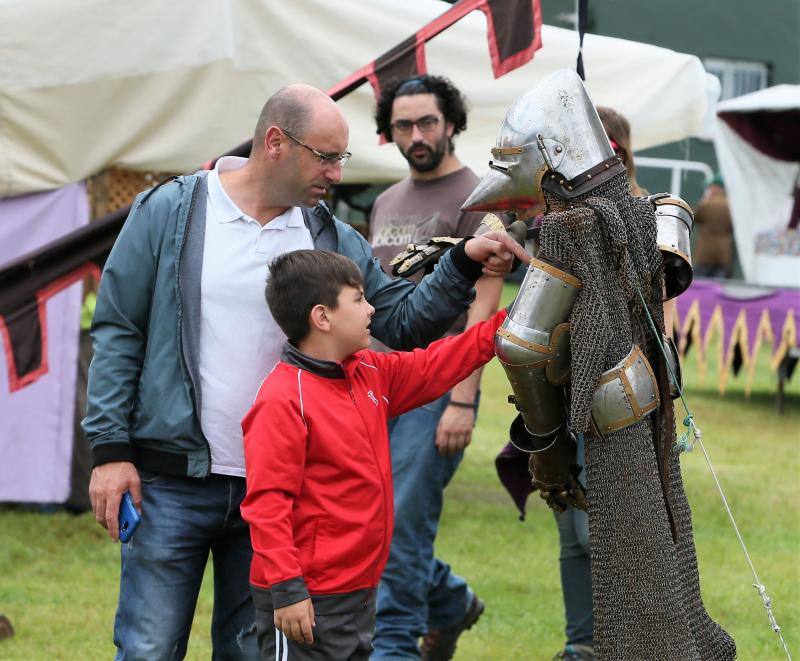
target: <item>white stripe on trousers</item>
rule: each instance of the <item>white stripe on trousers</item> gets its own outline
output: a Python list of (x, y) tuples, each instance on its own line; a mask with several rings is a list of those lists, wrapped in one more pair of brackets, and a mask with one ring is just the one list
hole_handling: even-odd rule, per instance
[(275, 629), (276, 639), (276, 652), (275, 661), (288, 661), (288, 642), (285, 635), (276, 627)]

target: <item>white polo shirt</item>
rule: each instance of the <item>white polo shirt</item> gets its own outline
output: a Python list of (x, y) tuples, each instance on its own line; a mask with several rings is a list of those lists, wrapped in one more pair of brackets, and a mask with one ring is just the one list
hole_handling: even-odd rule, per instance
[(313, 243), (298, 206), (291, 208), (262, 227), (256, 220), (244, 214), (226, 193), (220, 182), (219, 173), (241, 168), (248, 160), (240, 157), (223, 157), (209, 174), (204, 251), (201, 281), (201, 321), (199, 363), (202, 398), (200, 417), (202, 429), (211, 447), (211, 473), (239, 476), (245, 475), (241, 421), (252, 404), (260, 384), (279, 359), (286, 338), (270, 314), (265, 297), (265, 286), (268, 275), (268, 263), (279, 255), (292, 250), (313, 248)]

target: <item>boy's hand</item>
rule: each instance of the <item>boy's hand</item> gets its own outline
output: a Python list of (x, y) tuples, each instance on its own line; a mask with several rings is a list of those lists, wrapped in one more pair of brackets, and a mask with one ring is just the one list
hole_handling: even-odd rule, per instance
[(300, 643), (309, 644), (313, 643), (313, 637), (312, 628), (315, 624), (314, 610), (310, 597), (302, 601), (274, 610), (274, 624), (276, 628), (283, 632), (286, 637)]

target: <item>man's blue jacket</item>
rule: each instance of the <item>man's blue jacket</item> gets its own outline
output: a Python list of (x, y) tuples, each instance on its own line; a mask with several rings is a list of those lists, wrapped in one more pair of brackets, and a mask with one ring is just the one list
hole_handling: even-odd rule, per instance
[[(87, 415), (82, 424), (92, 447), (94, 465), (117, 461), (131, 461), (141, 468), (170, 474), (204, 478), (210, 471), (210, 451), (199, 420), (201, 397), (198, 367), (200, 327), (200, 288), (203, 254), (207, 187), (205, 173), (183, 176), (138, 196), (103, 269), (91, 333), (95, 351), (89, 372)], [(373, 335), (389, 346), (402, 350), (424, 345), (441, 336), (472, 301), (481, 266), (467, 257), (462, 244), (450, 251), (418, 286), (403, 279), (392, 279), (383, 272), (368, 243), (353, 228), (338, 220), (324, 204), (302, 210), (316, 249), (333, 250), (356, 261), (363, 275), (366, 297), (376, 310), (370, 327)]]

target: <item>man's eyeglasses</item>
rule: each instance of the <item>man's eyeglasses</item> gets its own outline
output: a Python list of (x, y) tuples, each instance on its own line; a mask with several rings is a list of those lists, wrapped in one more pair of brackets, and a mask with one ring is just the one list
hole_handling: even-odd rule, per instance
[(432, 115), (426, 115), (414, 121), (402, 119), (392, 122), (391, 127), (394, 132), (398, 134), (409, 134), (415, 125), (421, 132), (426, 133), (434, 130), (437, 126), (442, 116)]
[(341, 154), (325, 154), (309, 146), (281, 127), (281, 131), (288, 137), (301, 146), (307, 149), (314, 154), (322, 165), (329, 166), (339, 165), (343, 167), (348, 161), (352, 154), (347, 151)]

